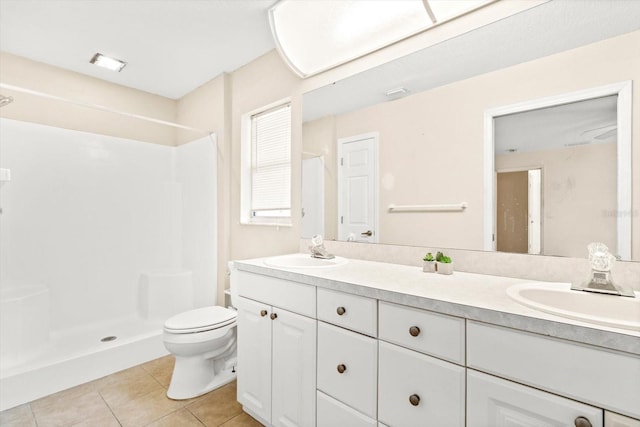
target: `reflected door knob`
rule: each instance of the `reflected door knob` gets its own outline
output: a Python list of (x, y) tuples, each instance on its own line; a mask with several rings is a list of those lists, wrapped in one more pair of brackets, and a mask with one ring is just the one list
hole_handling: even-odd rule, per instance
[(339, 364), (337, 367), (337, 371), (341, 374), (345, 372), (347, 368), (346, 369), (346, 365), (342, 364)]
[(415, 394), (412, 394), (409, 398), (409, 402), (414, 406), (418, 406), (420, 402), (420, 399), (419, 395)]
[(371, 230), (367, 230), (369, 231), (363, 232), (362, 231), (361, 236), (364, 236), (371, 237), (373, 233)]
[(592, 425), (589, 420), (586, 417), (580, 416), (574, 420), (574, 423), (575, 427), (592, 427)]
[(338, 307), (337, 310), (336, 309), (338, 315), (343, 316), (341, 315), (345, 314), (346, 310), (345, 308), (341, 306), (342, 307)]
[(276, 313), (272, 313), (270, 316), (271, 320), (275, 320), (277, 318), (277, 314)]
[(413, 326), (409, 328), (409, 332), (411, 336), (416, 337), (421, 333), (420, 328), (417, 326)]

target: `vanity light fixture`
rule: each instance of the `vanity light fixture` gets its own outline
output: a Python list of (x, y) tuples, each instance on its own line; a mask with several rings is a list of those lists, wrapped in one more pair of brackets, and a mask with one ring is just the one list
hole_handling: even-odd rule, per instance
[(96, 53), (89, 62), (96, 65), (110, 70), (119, 72), (128, 64), (124, 61), (109, 57), (100, 53)]
[(269, 11), (270, 26), (278, 50), (285, 62), (301, 77), (311, 76), (345, 63), (409, 37), (445, 21), (458, 17), (495, 0), (335, 0), (313, 1), (279, 0)]

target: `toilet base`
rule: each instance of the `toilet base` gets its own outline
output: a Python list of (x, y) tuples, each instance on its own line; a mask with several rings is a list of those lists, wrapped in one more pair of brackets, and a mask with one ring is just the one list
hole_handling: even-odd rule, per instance
[(221, 360), (217, 360), (188, 357), (176, 357), (176, 361), (170, 385), (167, 392), (167, 397), (174, 400), (183, 400), (193, 398), (207, 393), (226, 384), (231, 382), (236, 379), (236, 374), (235, 369), (236, 361), (235, 357)]

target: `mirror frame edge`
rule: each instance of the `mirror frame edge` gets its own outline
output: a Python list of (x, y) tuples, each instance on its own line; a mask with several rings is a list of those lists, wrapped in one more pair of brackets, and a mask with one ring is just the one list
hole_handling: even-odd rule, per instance
[(617, 153), (617, 242), (616, 255), (622, 260), (631, 261), (631, 243), (632, 175), (632, 80), (628, 80), (620, 82), (591, 88), (507, 105), (488, 109), (484, 112), (483, 152), (484, 164), (484, 194), (483, 249), (487, 251), (495, 251), (495, 241), (494, 236), (496, 224), (495, 203), (495, 190), (494, 118), (505, 115), (608, 96), (617, 95), (617, 124), (618, 128)]

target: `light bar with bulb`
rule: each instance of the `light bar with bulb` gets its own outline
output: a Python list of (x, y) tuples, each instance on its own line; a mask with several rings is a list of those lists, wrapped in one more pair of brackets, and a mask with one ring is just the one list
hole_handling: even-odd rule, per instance
[(113, 58), (107, 56), (100, 53), (96, 53), (89, 62), (91, 63), (104, 68), (114, 71), (120, 72), (127, 64), (126, 62)]

